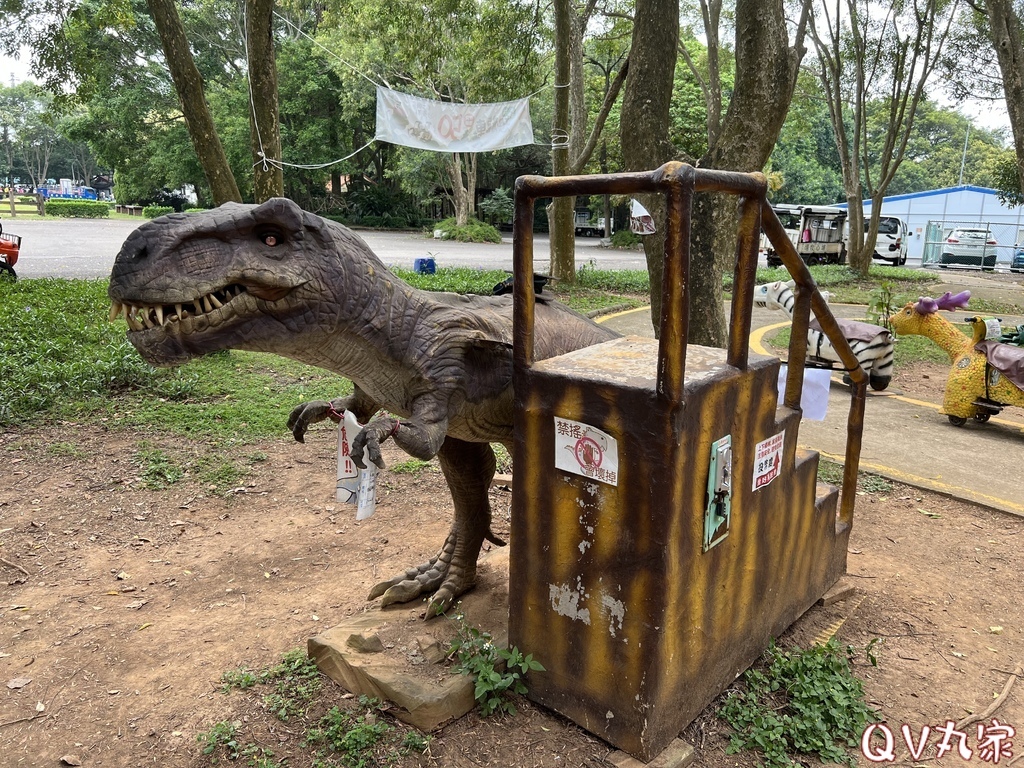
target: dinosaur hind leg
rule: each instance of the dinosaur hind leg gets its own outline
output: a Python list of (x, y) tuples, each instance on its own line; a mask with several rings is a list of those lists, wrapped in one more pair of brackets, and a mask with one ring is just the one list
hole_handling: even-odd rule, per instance
[(375, 586), (367, 599), (382, 597), (382, 607), (397, 602), (406, 602), (424, 595), (433, 594), (427, 609), (427, 619), (443, 613), (459, 595), (467, 591), (475, 584), (476, 563), (480, 548), (485, 538), (503, 545), (490, 531), (491, 512), (488, 491), (495, 472), (495, 460), (493, 451), (488, 443), (470, 443), (447, 436), (438, 454), (439, 461), (453, 498), (455, 510), (453, 525), (440, 552), (428, 562)]

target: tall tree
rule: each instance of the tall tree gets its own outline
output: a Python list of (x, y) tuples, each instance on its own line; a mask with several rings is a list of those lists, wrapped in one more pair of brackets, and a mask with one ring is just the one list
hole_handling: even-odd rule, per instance
[[(679, 0), (637, 0), (634, 21), (629, 70), (624, 89), (621, 110), (620, 142), (625, 171), (650, 170), (673, 158), (675, 151), (669, 140), (670, 109), (676, 60), (679, 29)], [(660, 325), (665, 235), (664, 228), (666, 205), (662, 195), (648, 194), (638, 196), (657, 223), (656, 232), (643, 239), (651, 286), (653, 323), (656, 331)]]
[(241, 196), (211, 114), (203, 88), (203, 81), (192, 55), (182, 22), (173, 0), (146, 0), (160, 36), (166, 63), (171, 73), (194, 147), (204, 171), (216, 205), (231, 201), (241, 202)]
[(966, 0), (970, 6), (987, 20), (988, 36), (995, 51), (1002, 81), (1004, 95), (1012, 132), (1020, 187), (1024, 195), (1024, 47), (1024, 39), (1021, 6), (1013, 0)]
[[(689, 158), (701, 167), (749, 172), (763, 169), (778, 138), (793, 92), (799, 66), (805, 51), (803, 43), (809, 19), (809, 0), (801, 0), (791, 46), (783, 0), (737, 0), (735, 6), (734, 81), (728, 105), (720, 104), (717, 88), (705, 88), (708, 111), (708, 149), (699, 159)], [(653, 14), (645, 22), (643, 35), (635, 34), (623, 105), (621, 143), (627, 169), (637, 170), (654, 167), (672, 157), (672, 150), (660, 125), (669, 108), (663, 78), (671, 82), (671, 68), (665, 60), (674, 61), (678, 41), (675, 26), (666, 22), (673, 0), (637, 0), (637, 27), (641, 21), (641, 12)], [(691, 233), (690, 304), (690, 342), (723, 347), (725, 340), (725, 319), (722, 301), (723, 273), (735, 257), (735, 200), (724, 196), (702, 195), (695, 202)], [(658, 328), (664, 249), (664, 202), (654, 197), (649, 208), (658, 226), (658, 234), (643, 238), (652, 288), (652, 316)], [(706, 28), (722, 21), (721, 0), (700, 0), (701, 19)], [(711, 42), (720, 40), (719, 29), (704, 29), (705, 37)], [(709, 62), (721, 62), (721, 54), (708, 53)], [(713, 66), (704, 76), (722, 77)], [(638, 65), (647, 74), (638, 77)], [(656, 60), (641, 63), (649, 55)]]
[[(601, 105), (591, 126), (587, 109), (584, 73), (586, 61), (584, 54), (584, 33), (590, 23), (596, 5), (592, 1), (579, 8), (570, 0), (554, 0), (555, 91), (552, 136), (552, 169), (555, 176), (575, 175), (581, 173), (591, 157), (603, 130), (610, 111), (617, 99), (628, 70), (628, 59), (621, 57), (612, 78), (610, 68), (605, 70), (606, 84)], [(551, 255), (550, 274), (568, 284), (576, 280), (574, 224), (575, 197), (557, 197), (550, 206)]]
[[(848, 205), (850, 230), (848, 260), (853, 268), (866, 276), (874, 253), (882, 199), (902, 163), (925, 87), (940, 62), (945, 41), (956, 16), (958, 0), (916, 0), (907, 6), (878, 4), (870, 0), (836, 0), (833, 10), (826, 1), (816, 7), (816, 17), (811, 32), (818, 58), (818, 72), (828, 104), (843, 171), (844, 190)], [(888, 112), (882, 146), (874, 153), (868, 139), (869, 105), (873, 99), (882, 102)], [(866, 196), (873, 200), (869, 225), (865, 232), (862, 200)]]
[(278, 96), (278, 87), (273, 25), (274, 0), (246, 0), (246, 17), (245, 22), (248, 70), (251, 99), (250, 117), (254, 171), (253, 189), (256, 203), (263, 202), (269, 198), (283, 196), (283, 168), (281, 164), (281, 141)]

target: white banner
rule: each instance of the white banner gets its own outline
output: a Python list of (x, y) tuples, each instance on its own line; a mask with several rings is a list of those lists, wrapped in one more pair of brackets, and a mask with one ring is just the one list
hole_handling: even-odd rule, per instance
[(534, 143), (533, 132), (528, 99), (506, 102), (483, 104), (468, 104), (440, 102), (403, 94), (377, 86), (376, 140), (432, 151), (451, 152), (479, 152), (501, 149)]

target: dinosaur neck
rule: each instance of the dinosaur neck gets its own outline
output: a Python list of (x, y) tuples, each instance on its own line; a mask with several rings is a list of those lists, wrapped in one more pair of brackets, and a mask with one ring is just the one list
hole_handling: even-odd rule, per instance
[(972, 343), (971, 338), (965, 335), (946, 319), (936, 314), (931, 314), (922, 319), (921, 333), (929, 338), (941, 347), (947, 354), (952, 362), (963, 354), (964, 350), (970, 347)]

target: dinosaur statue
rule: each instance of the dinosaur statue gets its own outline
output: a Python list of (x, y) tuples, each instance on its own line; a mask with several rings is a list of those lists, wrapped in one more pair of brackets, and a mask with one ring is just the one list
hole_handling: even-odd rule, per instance
[[(835, 319), (864, 371), (868, 374), (870, 386), (877, 391), (884, 390), (891, 381), (893, 366), (894, 345), (892, 335), (886, 328), (860, 321), (838, 318)], [(792, 321), (796, 299), (793, 291), (794, 281), (776, 281), (755, 286), (753, 296), (754, 304), (771, 309), (782, 309)], [(841, 358), (818, 324), (816, 319), (812, 317), (807, 334), (807, 352), (809, 357), (824, 361), (829, 365), (841, 362)], [(828, 302), (830, 295), (827, 291), (821, 294)], [(850, 383), (847, 375), (844, 380)]]
[[(271, 352), (339, 373), (354, 382), (354, 393), (340, 399), (302, 403), (291, 412), (287, 426), (301, 443), (308, 426), (348, 409), (365, 425), (353, 444), (353, 459), (364, 468), (364, 457), (382, 467), (380, 444), (390, 438), (410, 455), (424, 460), (437, 456), (454, 501), (455, 515), (449, 535), (436, 558), (374, 587), (368, 599), (382, 597), (382, 606), (430, 595), (427, 618), (444, 611), (457, 596), (474, 586), (478, 552), (485, 538), (503, 545), (490, 531), (489, 486), (496, 468), (491, 441), (511, 446), (513, 419), (511, 342), (513, 337), (511, 296), (468, 296), (417, 290), (394, 276), (359, 237), (345, 227), (303, 211), (288, 199), (273, 199), (258, 206), (231, 204), (206, 212), (167, 215), (142, 225), (128, 237), (115, 260), (110, 285), (111, 319), (126, 319), (129, 339), (147, 361), (156, 366), (173, 366), (224, 348)], [(558, 303), (538, 295), (535, 337), (536, 360), (552, 357), (613, 338), (618, 335)]]
[(952, 364), (946, 385), (942, 411), (953, 425), (962, 426), (969, 417), (982, 424), (1005, 405), (1024, 406), (1024, 352), (1021, 348), (991, 340), (985, 340), (984, 320), (977, 318), (967, 318), (972, 325), (972, 336), (966, 335), (938, 313), (938, 309), (953, 310), (966, 307), (971, 292), (965, 291), (955, 295), (948, 292), (938, 299), (922, 297), (915, 303), (909, 303), (891, 318), (892, 329), (899, 335), (915, 334), (929, 337), (946, 352)]

